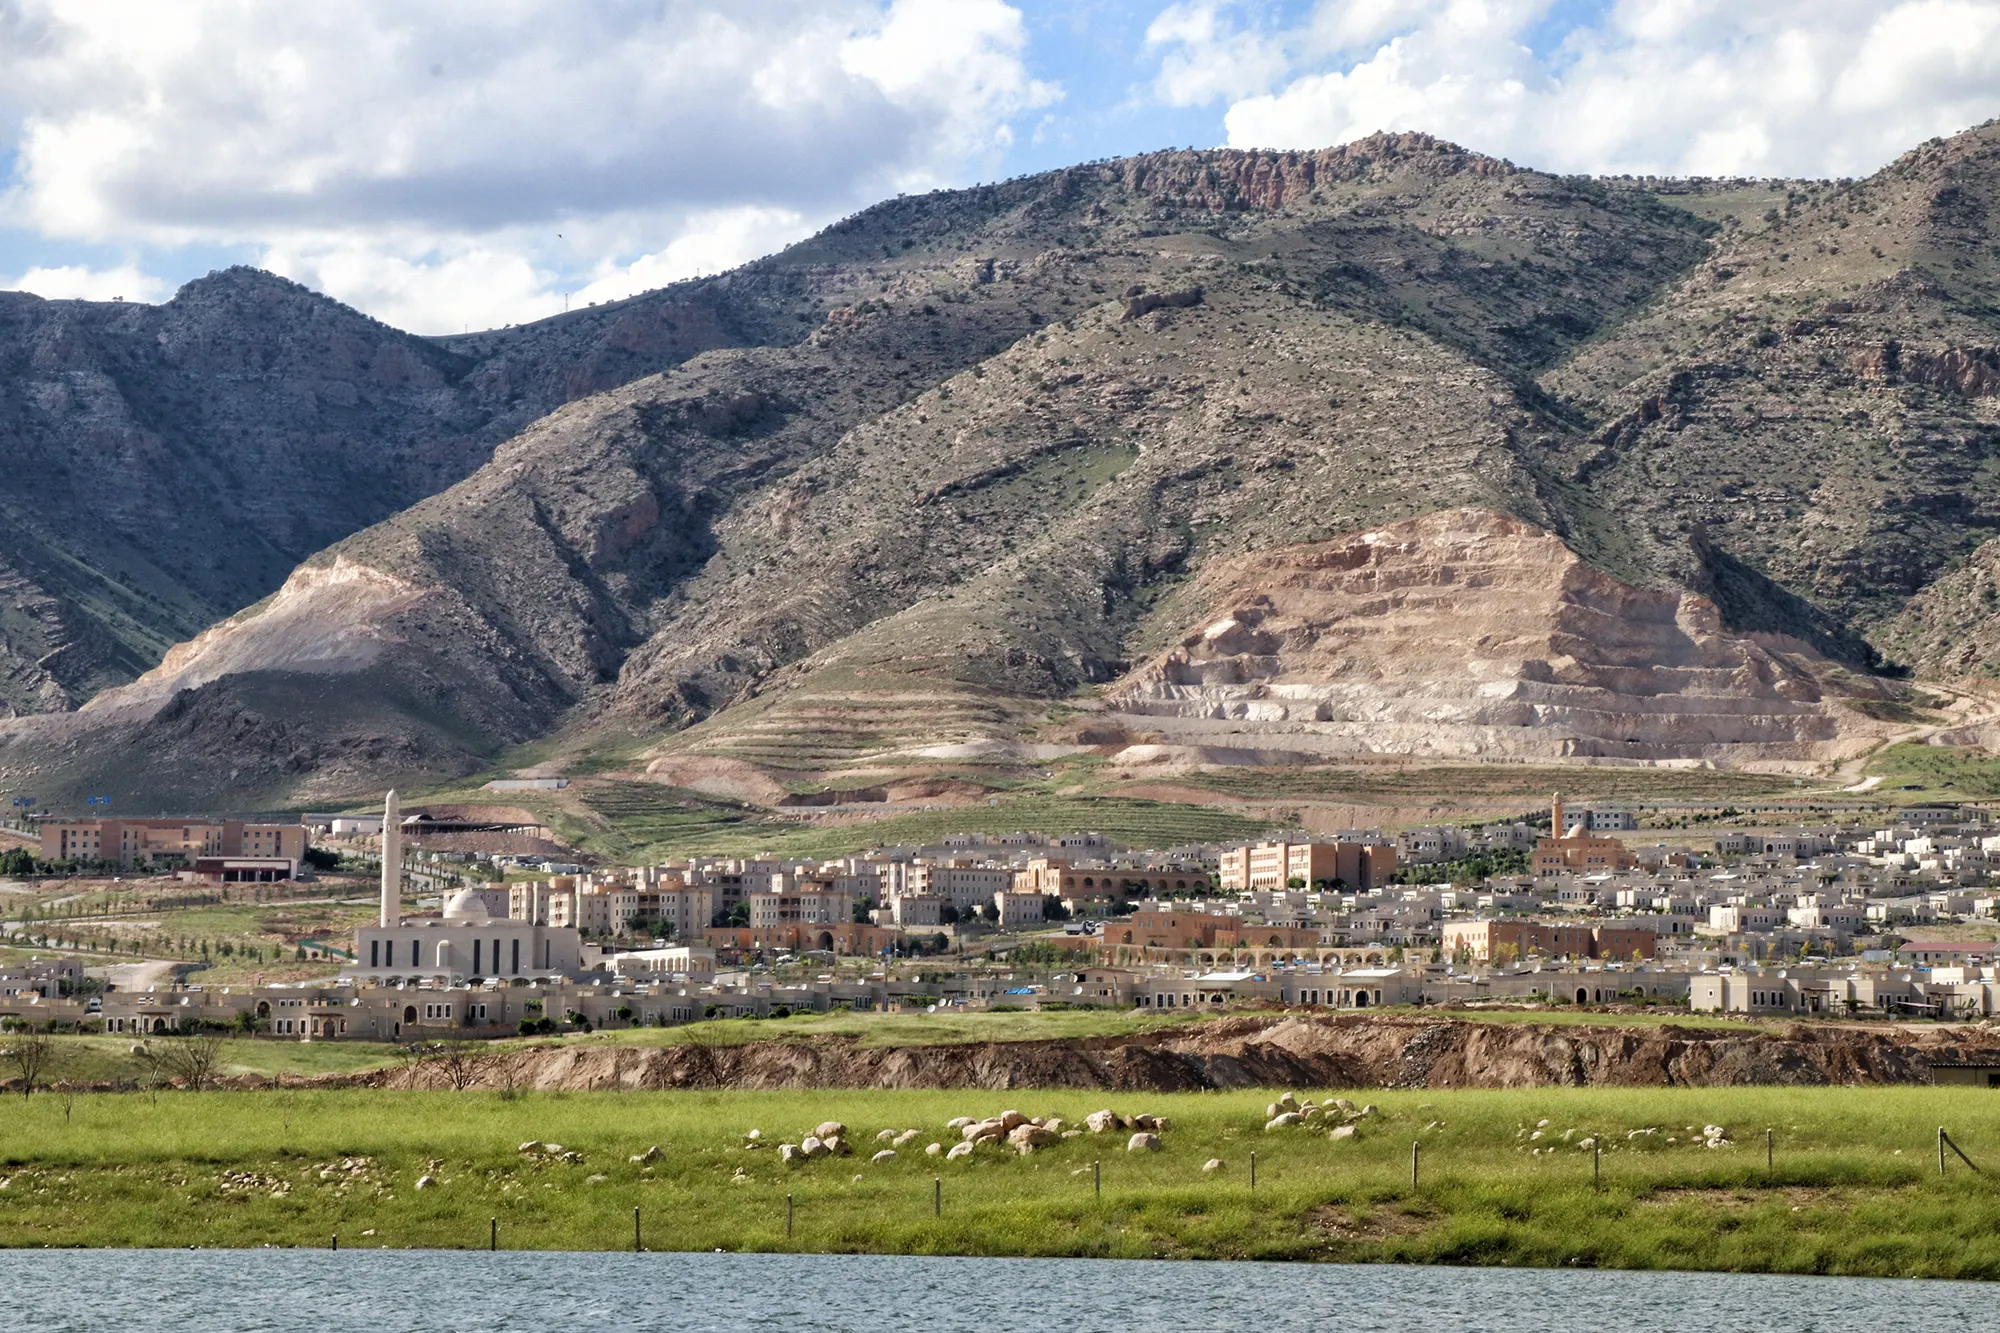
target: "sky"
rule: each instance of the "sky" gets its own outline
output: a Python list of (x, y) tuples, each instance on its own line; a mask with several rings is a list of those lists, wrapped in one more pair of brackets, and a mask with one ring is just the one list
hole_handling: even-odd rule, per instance
[(2000, 0), (455, 0), (345, 0), (336, 6), (252, 0), (0, 0), (0, 286), (57, 298), (168, 300), (181, 283), (234, 262), (267, 267), (411, 332), (437, 334), (523, 322), (725, 268), (771, 252), (879, 199), (1166, 147), (1319, 149), (1381, 130), (1422, 130), (1524, 165), (1562, 172), (1838, 177), (1868, 174), (1914, 144), (2000, 116)]

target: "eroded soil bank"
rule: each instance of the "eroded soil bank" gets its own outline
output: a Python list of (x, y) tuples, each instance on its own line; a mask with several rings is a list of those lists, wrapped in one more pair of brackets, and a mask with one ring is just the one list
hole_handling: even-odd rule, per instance
[[(1336, 1017), (1268, 1016), (1234, 1018), (1157, 1034), (1077, 1040), (869, 1047), (844, 1038), (778, 1039), (731, 1046), (692, 1043), (660, 1047), (579, 1043), (513, 1052), (489, 1062), (477, 1077), (479, 1086), (566, 1090), (604, 1089), (1037, 1088), (1173, 1091), (1259, 1087), (1496, 1088), (1575, 1086), (1885, 1085), (1928, 1082), (1932, 1062), (2000, 1061), (2000, 1033), (1980, 1026), (1926, 1030), (1797, 1024), (1765, 1032), (1679, 1027), (1477, 1022), (1448, 1018), (1348, 1015)], [(327, 1086), (398, 1086), (432, 1080), (420, 1070), (395, 1069), (315, 1081)]]

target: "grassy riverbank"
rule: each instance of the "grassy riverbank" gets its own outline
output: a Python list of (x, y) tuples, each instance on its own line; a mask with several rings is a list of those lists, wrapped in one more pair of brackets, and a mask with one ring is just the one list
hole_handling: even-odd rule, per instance
[[(648, 1247), (969, 1254), (1321, 1259), (1771, 1271), (2000, 1278), (2000, 1182), (1958, 1164), (1938, 1178), (1935, 1129), (1944, 1123), (1976, 1161), (2000, 1171), (2000, 1101), (1981, 1089), (1762, 1089), (1360, 1093), (1381, 1108), (1353, 1141), (1262, 1128), (1268, 1094), (1115, 1095), (1062, 1092), (733, 1092), (526, 1094), (284, 1091), (14, 1099), (0, 1122), (0, 1245), (323, 1246), (484, 1247), (494, 1218), (507, 1248), (629, 1249), (637, 1206)], [(1076, 1120), (1100, 1106), (1172, 1116), (1163, 1152), (1128, 1154), (1122, 1134), (1076, 1138), (1026, 1158), (991, 1147), (949, 1164), (921, 1153), (951, 1116), (1018, 1109)], [(792, 1142), (827, 1117), (849, 1124), (855, 1156), (785, 1167), (772, 1149), (745, 1151), (743, 1130)], [(892, 1162), (870, 1163), (879, 1128), (919, 1128), (924, 1134)], [(582, 1155), (575, 1164), (523, 1158), (516, 1146), (528, 1139), (558, 1142)], [(1598, 1188), (1583, 1139), (1595, 1133), (1607, 1144)], [(1727, 1147), (1694, 1145), (1709, 1124), (1726, 1127)], [(1411, 1142), (1423, 1144), (1418, 1184), (1410, 1184)], [(651, 1166), (627, 1160), (656, 1143), (664, 1155)], [(1765, 1169), (1765, 1129), (1775, 1130), (1775, 1167)], [(943, 1216), (934, 1216), (933, 1179), (943, 1179)]]

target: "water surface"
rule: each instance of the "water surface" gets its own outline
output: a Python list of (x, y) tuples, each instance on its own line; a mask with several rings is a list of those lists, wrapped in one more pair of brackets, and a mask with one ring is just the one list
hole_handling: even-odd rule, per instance
[(1746, 1275), (1286, 1264), (799, 1255), (389, 1251), (91, 1251), (0, 1251), (0, 1305), (11, 1328), (41, 1332), (152, 1329), (360, 1333), (447, 1330), (457, 1333), (606, 1333), (619, 1330), (782, 1330), (786, 1333), (1089, 1333), (1112, 1330), (1230, 1333), (1244, 1329), (1446, 1333), (1792, 1333), (1993, 1328), (1997, 1290), (1982, 1284)]

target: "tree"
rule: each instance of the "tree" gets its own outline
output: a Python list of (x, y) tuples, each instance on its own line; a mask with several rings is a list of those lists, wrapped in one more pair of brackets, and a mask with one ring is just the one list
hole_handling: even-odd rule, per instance
[(157, 1046), (150, 1041), (141, 1046), (140, 1057), (153, 1071), (156, 1081), (172, 1084), (177, 1082), (190, 1092), (203, 1091), (213, 1082), (219, 1062), (223, 1040), (221, 1036), (205, 1032), (191, 1032), (185, 1035), (164, 1038)]
[(1055, 894), (1044, 895), (1044, 918), (1053, 921), (1064, 921), (1070, 919), (1072, 913)]
[(58, 1048), (55, 1038), (48, 1033), (29, 1030), (13, 1034), (5, 1038), (6, 1045), (0, 1048), (0, 1058), (18, 1079), (24, 1099), (30, 1097), (61, 1061), (64, 1052)]
[(493, 1061), (491, 1053), (473, 1041), (433, 1042), (427, 1062), (434, 1078), (444, 1086), (454, 1091), (463, 1092), (480, 1082)]
[(940, 923), (948, 925), (957, 923), (960, 919), (960, 912), (954, 904), (946, 903), (940, 906)]
[(1000, 918), (999, 908), (995, 904), (986, 903), (979, 910), (980, 916), (989, 924), (998, 922)]
[(852, 908), (852, 921), (857, 924), (869, 924), (872, 919), (871, 914), (877, 905), (873, 899), (864, 897), (856, 900)]

